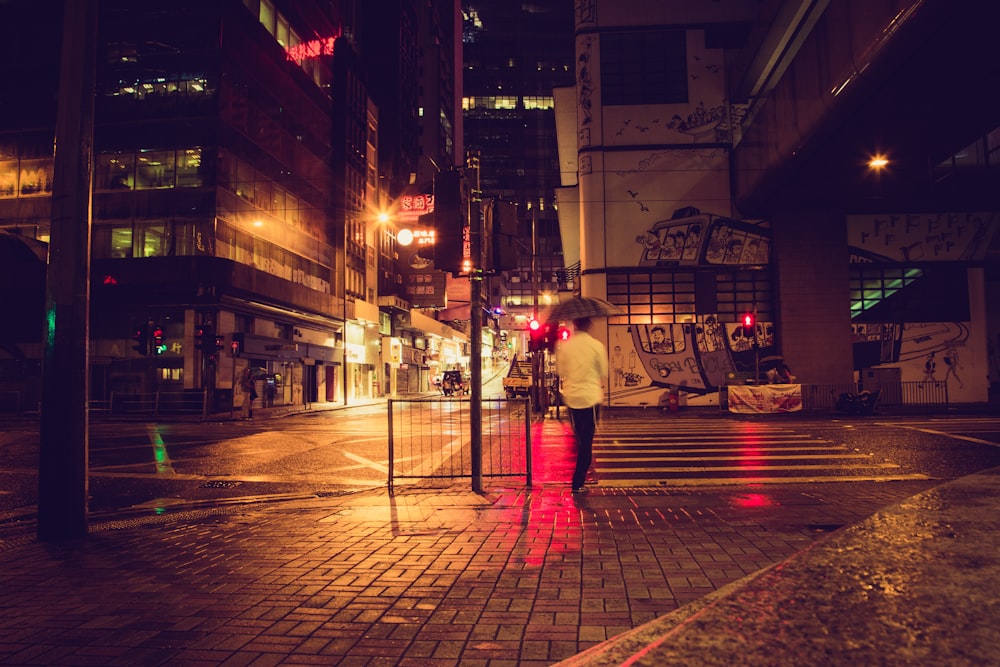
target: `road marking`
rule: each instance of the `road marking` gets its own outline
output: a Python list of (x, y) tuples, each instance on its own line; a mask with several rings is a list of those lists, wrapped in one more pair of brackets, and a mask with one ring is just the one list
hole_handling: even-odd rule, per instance
[(362, 467), (366, 467), (383, 473), (388, 473), (388, 468), (387, 464), (376, 462), (346, 451), (342, 451), (342, 453), (345, 457), (362, 465)]
[(154, 425), (148, 425), (147, 430), (153, 449), (154, 459), (157, 475), (174, 476), (177, 474), (173, 469), (166, 446), (160, 433), (159, 428)]
[(602, 488), (629, 487), (679, 487), (741, 485), (766, 484), (784, 484), (834, 482), (878, 482), (901, 481), (924, 481), (934, 479), (929, 476), (921, 474), (906, 474), (902, 475), (852, 476), (829, 476), (763, 477), (718, 478), (687, 478), (672, 480), (627, 479), (601, 479), (597, 485)]
[[(826, 470), (830, 468), (811, 465), (773, 465), (719, 466), (695, 466), (631, 468), (606, 467), (602, 465), (597, 467), (598, 476), (605, 474), (618, 474), (626, 472), (645, 473), (649, 472), (662, 473), (732, 472), (763, 471), (783, 471), (821, 469)], [(850, 464), (834, 466), (836, 470), (874, 469), (890, 469), (899, 468), (898, 464), (886, 463), (871, 463), (869, 464)]]
[(708, 462), (719, 461), (746, 461), (777, 460), (802, 460), (807, 459), (811, 460), (828, 459), (871, 459), (873, 455), (861, 453), (854, 454), (836, 453), (835, 454), (779, 455), (756, 456), (748, 455), (721, 457), (682, 456), (647, 456), (635, 457), (605, 456), (601, 459), (606, 462), (623, 463), (641, 462), (694, 461)]
[[(749, 451), (758, 452), (789, 452), (789, 447), (762, 447), (752, 446), (750, 447), (728, 448), (711, 447), (707, 448), (683, 448), (679, 449), (669, 448), (670, 454), (730, 453), (745, 454)], [(610, 456), (621, 453), (633, 453), (638, 454), (649, 451), (661, 451), (663, 447), (652, 448), (646, 447), (614, 448), (616, 449), (600, 448), (594, 446), (594, 453)], [(790, 448), (797, 452), (820, 451), (824, 452), (831, 451), (848, 451), (845, 446), (825, 446), (801, 447)]]
[(982, 444), (997, 447), (1000, 443), (973, 437), (950, 433), (943, 431), (904, 424), (897, 424), (884, 422), (879, 425), (905, 429), (935, 435), (971, 442), (977, 444)]

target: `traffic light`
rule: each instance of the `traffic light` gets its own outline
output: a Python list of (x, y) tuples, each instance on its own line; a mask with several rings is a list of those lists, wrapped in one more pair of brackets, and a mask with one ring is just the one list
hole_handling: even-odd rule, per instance
[(554, 323), (545, 323), (541, 328), (542, 332), (543, 348), (550, 352), (554, 352), (558, 343), (567, 341), (570, 337), (570, 330), (564, 326), (558, 326)]
[(215, 338), (214, 348), (214, 352), (220, 351), (224, 349), (224, 336), (220, 335), (216, 335)]
[(535, 352), (543, 349), (544, 342), (543, 339), (544, 332), (541, 323), (536, 319), (532, 318), (528, 323), (529, 349), (530, 352)]
[(747, 312), (743, 314), (741, 322), (744, 337), (753, 337), (755, 334), (755, 313), (751, 312)]
[(207, 355), (211, 355), (215, 353), (217, 349), (216, 344), (216, 338), (211, 325), (206, 323), (196, 327), (195, 336), (195, 348)]
[(165, 337), (163, 328), (159, 325), (154, 325), (152, 332), (152, 350), (154, 355), (161, 355), (166, 351), (167, 347), (165, 343)]
[(244, 337), (243, 333), (233, 333), (232, 340), (230, 347), (232, 356), (237, 358), (241, 354), (244, 344)]
[(437, 172), (435, 177), (434, 190), (434, 259), (435, 269), (452, 273), (455, 277), (468, 270), (465, 264), (466, 249), (468, 244), (467, 231), (469, 219), (469, 202), (461, 172), (457, 170)]
[(557, 337), (557, 328), (555, 324), (548, 322), (542, 325), (542, 329), (543, 349), (552, 352), (554, 351)]
[(148, 355), (150, 350), (149, 341), (149, 329), (148, 325), (144, 324), (138, 326), (132, 336), (134, 342), (133, 349), (139, 354), (144, 356)]

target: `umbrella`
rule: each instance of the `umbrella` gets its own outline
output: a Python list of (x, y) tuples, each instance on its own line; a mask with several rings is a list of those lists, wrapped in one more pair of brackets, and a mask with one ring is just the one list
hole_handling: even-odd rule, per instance
[(784, 360), (783, 356), (779, 355), (769, 355), (764, 357), (760, 358), (759, 362), (762, 366), (777, 367), (784, 364)]
[(611, 315), (624, 314), (620, 308), (606, 300), (594, 297), (574, 297), (569, 300), (555, 305), (548, 311), (546, 321), (569, 321), (582, 318), (605, 317)]

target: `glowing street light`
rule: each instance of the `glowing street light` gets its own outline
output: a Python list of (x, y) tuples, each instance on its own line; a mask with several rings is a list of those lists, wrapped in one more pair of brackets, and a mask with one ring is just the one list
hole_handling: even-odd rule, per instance
[(886, 156), (879, 154), (874, 154), (870, 159), (867, 166), (871, 169), (878, 171), (888, 166), (889, 162)]

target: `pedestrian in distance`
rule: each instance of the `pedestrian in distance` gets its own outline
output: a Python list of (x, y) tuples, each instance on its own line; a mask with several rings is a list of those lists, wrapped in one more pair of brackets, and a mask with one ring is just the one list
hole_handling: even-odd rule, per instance
[(252, 420), (252, 410), (253, 402), (257, 397), (255, 386), (255, 380), (252, 369), (248, 367), (242, 373), (240, 379), (240, 386), (243, 393), (243, 401), (241, 417), (244, 420)]
[(568, 340), (561, 342), (556, 352), (556, 364), (562, 387), (562, 402), (569, 408), (570, 422), (576, 438), (577, 456), (572, 482), (572, 491), (584, 492), (587, 473), (592, 461), (592, 444), (597, 425), (599, 407), (604, 395), (603, 384), (608, 375), (608, 360), (605, 346), (589, 334), (593, 322), (590, 318), (573, 319), (575, 330)]

